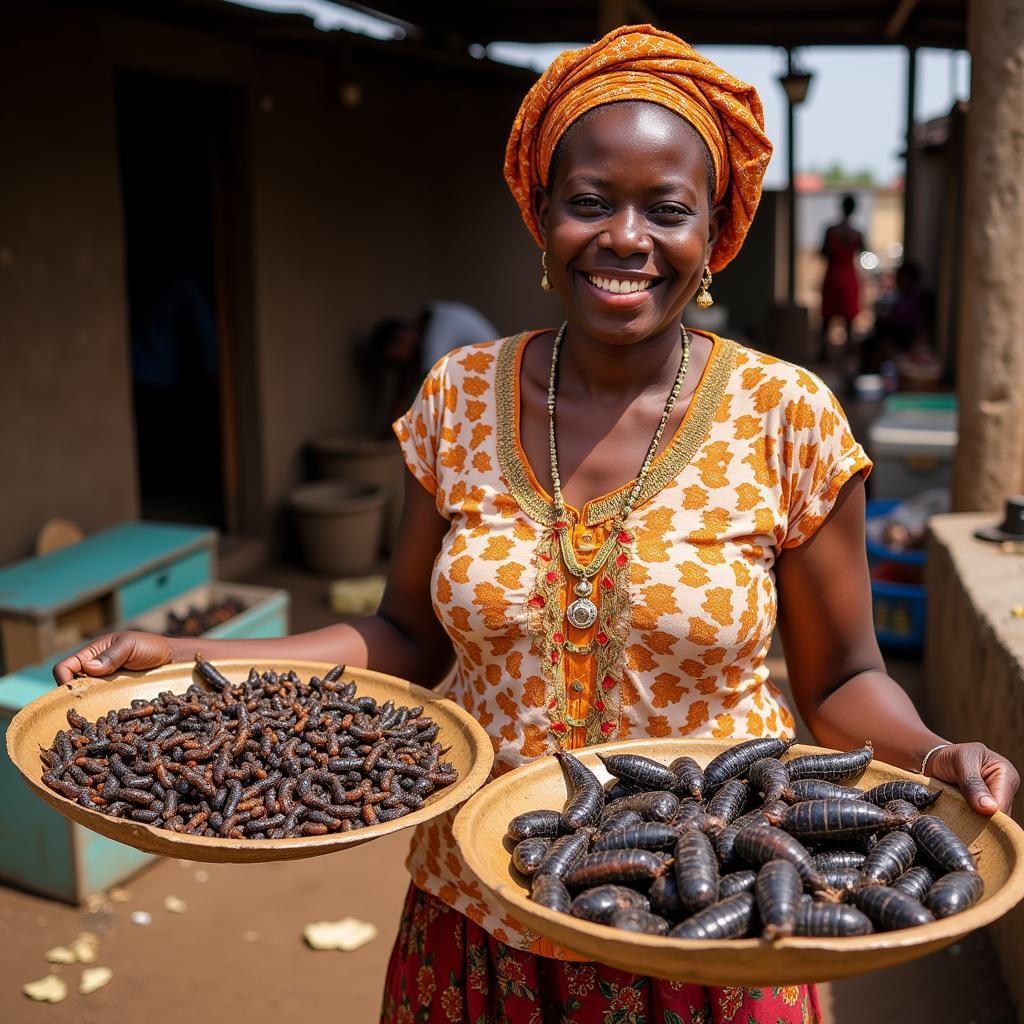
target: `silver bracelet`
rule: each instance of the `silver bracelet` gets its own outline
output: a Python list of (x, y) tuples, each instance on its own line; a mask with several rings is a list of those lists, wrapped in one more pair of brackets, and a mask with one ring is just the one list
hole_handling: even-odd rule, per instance
[(953, 745), (947, 742), (943, 742), (933, 747), (924, 755), (919, 772), (920, 775), (925, 776), (927, 775), (927, 765), (930, 758), (938, 751), (944, 748)]

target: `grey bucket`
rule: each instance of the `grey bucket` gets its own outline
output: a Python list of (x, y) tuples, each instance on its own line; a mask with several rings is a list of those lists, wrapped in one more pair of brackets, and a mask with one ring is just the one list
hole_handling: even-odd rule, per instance
[(303, 554), (308, 565), (316, 571), (347, 576), (364, 574), (376, 568), (384, 530), (387, 495), (381, 488), (370, 484), (345, 480), (326, 480), (303, 485), (292, 491), (289, 500)]

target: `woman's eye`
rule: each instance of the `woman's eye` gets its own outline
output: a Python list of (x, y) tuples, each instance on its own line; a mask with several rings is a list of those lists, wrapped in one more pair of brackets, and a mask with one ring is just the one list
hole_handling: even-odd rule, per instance
[(594, 196), (580, 196), (570, 200), (573, 207), (590, 210), (594, 210), (602, 208), (603, 204), (600, 199)]
[(691, 211), (679, 204), (672, 203), (668, 204), (661, 204), (652, 211), (652, 215), (661, 219), (670, 219), (679, 220), (691, 215)]

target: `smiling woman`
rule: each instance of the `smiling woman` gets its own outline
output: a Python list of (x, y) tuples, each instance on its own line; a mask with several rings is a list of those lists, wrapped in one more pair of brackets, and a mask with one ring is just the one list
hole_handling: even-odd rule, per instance
[[(433, 367), (411, 409), (394, 425), (410, 472), (400, 534), (379, 614), (298, 637), (255, 642), (203, 641), (204, 656), (330, 659), (437, 686), (455, 661), (451, 695), (490, 733), (498, 774), (547, 753), (631, 737), (708, 736), (733, 740), (793, 736), (794, 720), (765, 663), (778, 619), (798, 708), (820, 743), (849, 750), (871, 739), (878, 758), (958, 784), (976, 812), (1008, 809), (1019, 779), (1010, 763), (978, 743), (948, 743), (929, 729), (885, 669), (874, 637), (864, 539), (864, 477), (871, 465), (822, 381), (803, 369), (680, 324), (684, 307), (739, 250), (756, 207), (770, 151), (756, 93), (668, 33), (633, 25), (557, 59), (526, 96), (509, 140), (505, 177), (544, 256), (545, 276), (565, 307), (564, 325), (452, 351)], [(530, 931), (486, 892), (461, 859), (446, 817), (416, 829), (408, 863), (413, 882), (389, 968), (382, 1020), (391, 1024), (687, 1021), (801, 1022), (821, 1020), (813, 988), (716, 989), (652, 979), (585, 962)], [(196, 643), (131, 633), (106, 636), (56, 667), (57, 678), (147, 667), (194, 655)]]

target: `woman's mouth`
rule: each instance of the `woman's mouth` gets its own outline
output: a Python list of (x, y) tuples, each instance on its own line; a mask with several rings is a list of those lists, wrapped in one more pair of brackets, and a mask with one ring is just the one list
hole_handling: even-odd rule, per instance
[(626, 278), (603, 274), (594, 274), (587, 272), (580, 272), (580, 276), (585, 280), (591, 290), (601, 301), (620, 306), (625, 305), (637, 305), (647, 300), (649, 291), (663, 280), (662, 278)]

